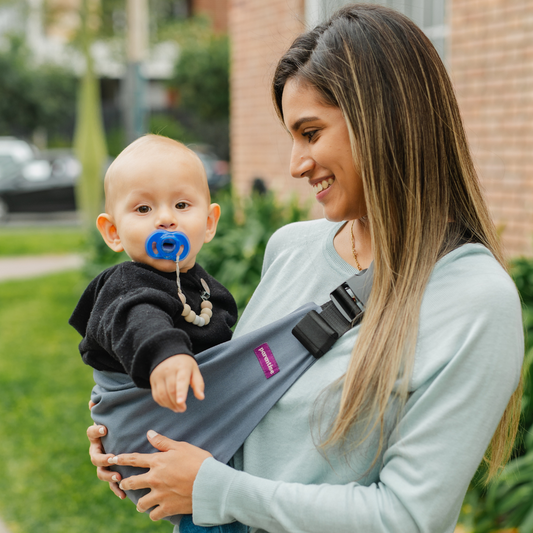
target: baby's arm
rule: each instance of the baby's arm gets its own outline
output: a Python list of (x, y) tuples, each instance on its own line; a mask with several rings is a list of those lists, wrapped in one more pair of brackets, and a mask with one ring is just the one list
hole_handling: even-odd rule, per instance
[(199, 400), (204, 399), (204, 382), (197, 363), (194, 358), (186, 354), (178, 354), (169, 358), (158, 364), (150, 374), (150, 382), (153, 398), (160, 406), (168, 408), (175, 412), (184, 412), (186, 409), (186, 401), (189, 385), (191, 386), (195, 396)]

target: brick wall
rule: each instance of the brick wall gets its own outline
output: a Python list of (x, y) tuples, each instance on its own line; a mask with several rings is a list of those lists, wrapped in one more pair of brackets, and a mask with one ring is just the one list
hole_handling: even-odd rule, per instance
[(241, 193), (247, 194), (255, 177), (265, 178), (270, 188), (283, 195), (295, 189), (303, 196), (311, 195), (310, 187), (305, 183), (292, 179), (289, 173), (290, 141), (288, 135), (278, 121), (271, 102), (270, 83), (277, 61), (296, 36), (304, 30), (303, 16), (304, 0), (230, 0), (229, 23), (232, 40), (231, 111), (231, 159), (233, 183)]
[(192, 5), (192, 10), (194, 14), (203, 13), (207, 14), (213, 21), (213, 26), (215, 31), (226, 32), (228, 31), (228, 0), (193, 0)]
[(508, 255), (532, 254), (533, 226), (533, 0), (452, 0), (450, 15), (451, 31), (449, 65), (478, 171), (495, 221), (502, 230), (503, 241)]
[[(457, 94), (475, 161), (492, 214), (499, 228), (508, 256), (533, 253), (533, 0), (448, 0), (449, 35), (447, 61)], [(229, 0), (229, 25), (232, 38), (232, 108), (231, 113), (232, 169), (234, 182), (238, 190), (247, 193), (254, 177), (264, 177), (271, 188), (282, 194), (295, 190), (304, 198), (310, 197), (311, 193), (306, 183), (292, 179), (289, 174), (290, 140), (278, 123), (270, 99), (270, 82), (277, 60), (295, 36), (303, 30), (304, 0)], [(320, 210), (315, 209), (314, 216), (320, 216)]]

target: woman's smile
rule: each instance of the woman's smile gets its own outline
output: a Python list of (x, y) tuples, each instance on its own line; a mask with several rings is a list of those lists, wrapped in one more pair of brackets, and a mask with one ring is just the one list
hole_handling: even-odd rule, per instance
[[(318, 196), (321, 192), (326, 191), (333, 184), (334, 180), (335, 179), (331, 177), (326, 179), (317, 182), (317, 183), (312, 184), (313, 189), (317, 198), (317, 199), (321, 199)], [(321, 195), (322, 198), (325, 195)]]

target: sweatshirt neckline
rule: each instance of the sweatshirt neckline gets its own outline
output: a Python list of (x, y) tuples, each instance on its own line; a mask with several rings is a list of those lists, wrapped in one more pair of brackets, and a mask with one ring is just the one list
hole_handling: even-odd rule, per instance
[(357, 268), (356, 268), (345, 261), (338, 253), (334, 246), (334, 238), (346, 221), (335, 223), (329, 223), (331, 227), (323, 246), (324, 255), (330, 266), (336, 270), (341, 274), (346, 276), (346, 280), (358, 272)]

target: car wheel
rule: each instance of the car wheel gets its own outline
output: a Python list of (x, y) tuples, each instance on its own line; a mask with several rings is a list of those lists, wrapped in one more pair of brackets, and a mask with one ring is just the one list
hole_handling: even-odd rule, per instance
[(0, 221), (5, 221), (8, 217), (9, 213), (9, 209), (7, 204), (0, 196)]

